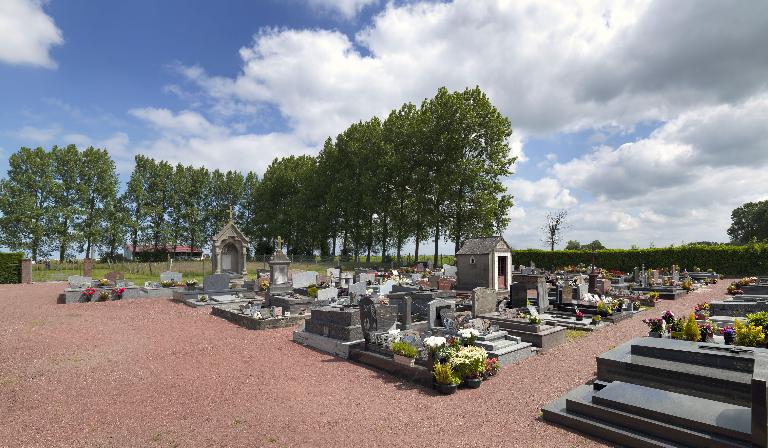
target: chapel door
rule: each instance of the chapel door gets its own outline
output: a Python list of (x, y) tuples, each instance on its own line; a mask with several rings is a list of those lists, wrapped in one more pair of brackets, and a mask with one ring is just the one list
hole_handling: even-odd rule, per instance
[(498, 272), (497, 273), (497, 277), (498, 281), (497, 286), (498, 289), (507, 289), (507, 256), (500, 256), (496, 259), (498, 260), (497, 265)]
[(227, 271), (232, 272), (236, 271), (236, 267), (237, 259), (236, 261), (237, 251), (235, 247), (231, 245), (226, 245), (222, 250), (221, 261), (222, 263), (221, 270), (226, 272)]

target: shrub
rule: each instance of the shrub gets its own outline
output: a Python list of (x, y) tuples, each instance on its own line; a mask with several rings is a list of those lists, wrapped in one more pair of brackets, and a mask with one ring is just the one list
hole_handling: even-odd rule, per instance
[(716, 246), (685, 246), (665, 248), (599, 250), (594, 253), (590, 250), (568, 251), (552, 251), (531, 249), (514, 251), (512, 256), (515, 264), (529, 264), (532, 260), (538, 267), (553, 268), (569, 265), (591, 264), (594, 255), (596, 263), (606, 269), (630, 272), (643, 264), (656, 267), (678, 265), (691, 271), (693, 267), (703, 266), (711, 268), (718, 273), (733, 276), (768, 274), (768, 244), (759, 243), (745, 246), (720, 245)]
[(108, 301), (110, 297), (110, 296), (109, 292), (105, 291), (101, 291), (99, 294), (99, 301)]
[(684, 336), (685, 340), (696, 342), (701, 339), (701, 331), (693, 313), (691, 313), (688, 318), (684, 326), (683, 331)]
[(398, 341), (391, 344), (391, 351), (396, 354), (410, 358), (414, 358), (417, 356), (418, 352), (417, 348), (410, 344), (406, 342), (402, 341)]
[(762, 327), (764, 329), (768, 329), (768, 311), (756, 312), (758, 313), (747, 314), (747, 318), (748, 324), (758, 327)]
[(21, 261), (24, 255), (20, 252), (16, 253), (0, 253), (0, 284), (4, 284), (21, 283)]
[(595, 325), (596, 325), (602, 321), (602, 317), (598, 315), (594, 315), (593, 317), (592, 315), (591, 323)]
[(313, 285), (311, 285), (307, 288), (308, 296), (313, 298), (317, 298), (318, 290), (317, 286)]
[(170, 288), (176, 286), (176, 282), (175, 282), (172, 280), (168, 280), (160, 282), (161, 287), (166, 288)]
[(648, 293), (647, 296), (649, 299), (655, 300), (660, 298), (660, 293), (655, 291), (652, 291)]
[(450, 363), (457, 375), (463, 378), (478, 378), (485, 372), (485, 361), (487, 357), (487, 351), (480, 347), (472, 346), (461, 348), (455, 356), (451, 358)]
[(449, 385), (456, 385), (461, 382), (461, 378), (454, 372), (451, 364), (449, 363), (441, 364), (436, 362), (433, 367), (433, 373), (435, 380), (438, 384)]
[(738, 319), (736, 319), (734, 323), (734, 328), (736, 335), (736, 345), (752, 347), (757, 347), (765, 345), (765, 335), (762, 327), (745, 324)]

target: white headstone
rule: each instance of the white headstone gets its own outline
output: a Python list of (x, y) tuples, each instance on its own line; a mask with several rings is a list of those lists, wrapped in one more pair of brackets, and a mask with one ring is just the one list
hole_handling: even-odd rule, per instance
[(294, 288), (305, 288), (311, 285), (316, 285), (318, 273), (314, 271), (305, 271), (303, 272), (294, 272), (292, 276), (292, 283)]
[(319, 289), (317, 293), (317, 300), (330, 301), (335, 300), (338, 295), (338, 289), (334, 287), (330, 287), (332, 288), (327, 288)]
[(447, 277), (456, 277), (457, 270), (457, 266), (447, 265), (443, 264), (443, 275)]

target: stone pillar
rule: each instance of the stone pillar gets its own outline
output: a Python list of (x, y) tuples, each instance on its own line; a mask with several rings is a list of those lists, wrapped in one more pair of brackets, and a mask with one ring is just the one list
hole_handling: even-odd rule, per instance
[(597, 288), (596, 283), (598, 275), (594, 273), (590, 273), (588, 276), (589, 281), (588, 286), (588, 292), (592, 294), (598, 293), (597, 292)]
[(83, 262), (83, 276), (88, 277), (92, 277), (93, 265), (93, 260), (90, 258), (85, 258)]
[(216, 274), (220, 274), (221, 272), (221, 251), (218, 245), (219, 244), (214, 243), (212, 247), (214, 252), (212, 262), (215, 263), (215, 269), (214, 273)]
[(26, 284), (32, 283), (32, 264), (31, 259), (21, 259), (21, 283)]
[(247, 276), (247, 248), (243, 245), (241, 245), (242, 259), (242, 265), (241, 274), (245, 276), (246, 274)]

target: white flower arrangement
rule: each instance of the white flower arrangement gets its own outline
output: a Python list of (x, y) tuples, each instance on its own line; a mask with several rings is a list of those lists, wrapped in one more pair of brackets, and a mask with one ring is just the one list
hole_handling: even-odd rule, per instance
[(430, 349), (434, 350), (445, 345), (446, 343), (446, 338), (437, 336), (431, 336), (424, 339), (424, 345)]
[(459, 330), (459, 334), (461, 338), (465, 338), (478, 337), (480, 334), (478, 330), (473, 328), (467, 328)]

